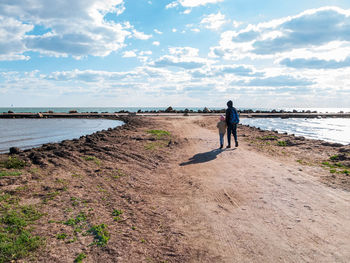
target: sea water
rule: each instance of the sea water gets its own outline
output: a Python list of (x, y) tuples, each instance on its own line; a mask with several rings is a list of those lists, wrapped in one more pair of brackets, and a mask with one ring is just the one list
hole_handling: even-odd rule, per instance
[(39, 146), (46, 143), (59, 142), (63, 140), (78, 138), (83, 135), (91, 134), (97, 131), (105, 130), (109, 128), (113, 128), (122, 125), (123, 121), (103, 119), (0, 119), (0, 153), (8, 152), (10, 147), (17, 147), (22, 149), (26, 149)]
[(340, 143), (345, 145), (350, 144), (350, 118), (323, 118), (319, 119), (315, 118), (309, 118), (305, 119), (301, 118), (291, 118), (287, 119), (275, 118), (241, 118), (241, 123), (245, 125), (249, 125), (254, 127), (258, 127), (265, 130), (271, 130), (281, 132), (286, 132), (289, 134), (294, 134), (299, 136), (303, 136), (306, 138), (323, 140), (331, 142)]

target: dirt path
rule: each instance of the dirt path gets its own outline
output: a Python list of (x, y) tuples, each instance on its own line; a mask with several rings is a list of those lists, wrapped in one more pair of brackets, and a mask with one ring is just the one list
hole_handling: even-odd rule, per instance
[(350, 193), (342, 190), (327, 187), (296, 164), (286, 163), (250, 150), (241, 139), (238, 149), (217, 150), (219, 137), (216, 132), (195, 125), (194, 120), (202, 117), (180, 118), (172, 122), (174, 133), (188, 141), (180, 152), (173, 158), (179, 161), (171, 164), (167, 172), (182, 182), (182, 190), (176, 189), (162, 199), (173, 207), (174, 226), (181, 231), (189, 245), (197, 249), (191, 257), (191, 262), (350, 262)]

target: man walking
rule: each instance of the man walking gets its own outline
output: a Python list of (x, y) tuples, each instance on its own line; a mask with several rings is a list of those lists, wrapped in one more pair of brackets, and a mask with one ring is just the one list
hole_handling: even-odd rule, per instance
[(231, 133), (233, 134), (235, 141), (235, 147), (238, 147), (237, 132), (237, 125), (239, 122), (239, 117), (237, 111), (233, 106), (233, 102), (231, 100), (227, 102), (228, 109), (227, 107), (226, 111), (226, 115), (227, 131), (227, 135), (228, 143), (227, 148), (231, 148)]

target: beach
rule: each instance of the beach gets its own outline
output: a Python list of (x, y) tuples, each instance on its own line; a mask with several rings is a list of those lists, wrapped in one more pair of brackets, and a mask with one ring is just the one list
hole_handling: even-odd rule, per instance
[[(0, 156), (3, 174), (0, 178), (1, 194), (1, 206), (7, 208), (6, 213), (30, 207), (41, 215), (30, 223), (32, 237), (39, 237), (44, 241), (20, 260), (31, 258), (38, 262), (73, 262), (78, 255), (86, 255), (84, 262), (347, 262), (350, 257), (350, 227), (349, 223), (350, 217), (350, 146), (238, 125), (239, 148), (219, 150), (219, 138), (216, 128), (217, 116), (188, 116), (176, 115), (135, 117), (121, 114), (118, 118), (125, 122), (123, 126), (98, 132), (72, 140), (46, 144), (38, 148)], [(9, 160), (17, 160), (20, 165), (5, 168)]]

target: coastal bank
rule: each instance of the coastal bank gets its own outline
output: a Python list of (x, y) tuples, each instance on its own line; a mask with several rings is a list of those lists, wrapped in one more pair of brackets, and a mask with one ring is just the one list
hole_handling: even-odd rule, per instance
[[(310, 261), (346, 262), (350, 255), (348, 250), (350, 230), (349, 222), (350, 180), (350, 145), (342, 145), (238, 125), (239, 148), (219, 150), (216, 126), (217, 116), (183, 116), (179, 114), (168, 116), (120, 116), (126, 125), (78, 138), (44, 145), (38, 148), (0, 155), (0, 183), (1, 221), (7, 228), (2, 234), (10, 239), (25, 233), (30, 238), (20, 243), (8, 243), (11, 249), (0, 251), (3, 261), (32, 259), (37, 262), (72, 262), (81, 257), (86, 262), (240, 262), (245, 261), (278, 262), (289, 261), (293, 262)], [(319, 248), (315, 252), (315, 239)], [(15, 217), (22, 220), (8, 220)], [(333, 236), (329, 242), (330, 231)]]

